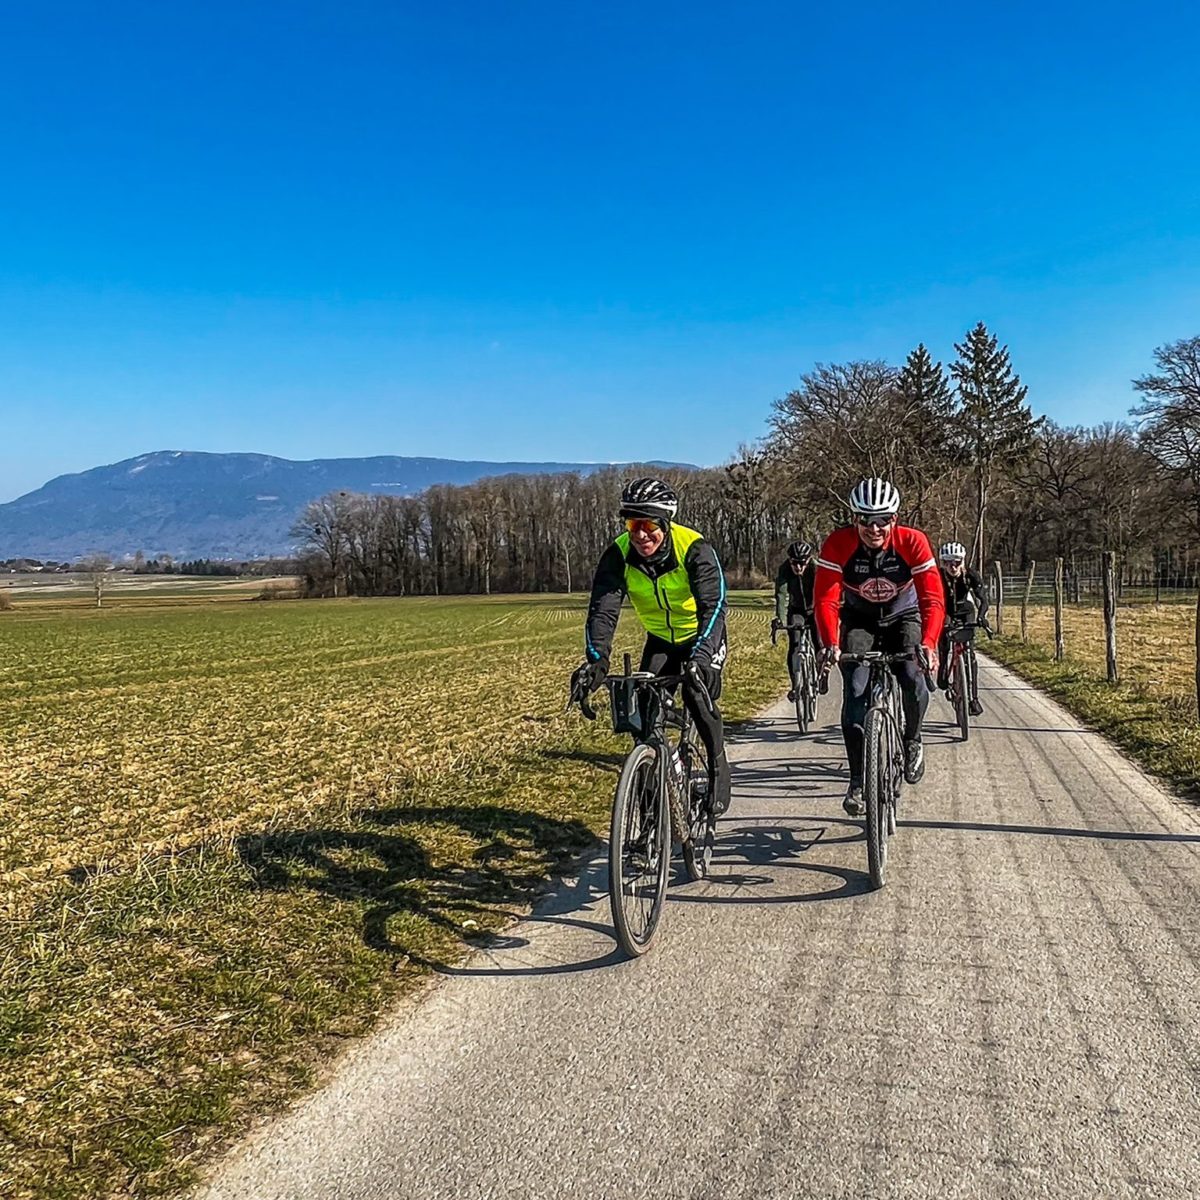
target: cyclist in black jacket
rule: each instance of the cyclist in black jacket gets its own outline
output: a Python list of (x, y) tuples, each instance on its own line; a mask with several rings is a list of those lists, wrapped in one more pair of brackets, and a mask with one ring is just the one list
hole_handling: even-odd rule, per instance
[[(780, 564), (775, 578), (776, 614), (772, 627), (786, 629), (788, 636), (788, 660), (789, 680), (796, 679), (803, 646), (803, 637), (806, 633), (815, 652), (820, 644), (817, 637), (813, 604), (813, 590), (816, 569), (812, 546), (807, 542), (797, 540), (788, 545), (786, 559)], [(789, 688), (788, 700), (795, 701), (794, 691)], [(802, 622), (803, 628), (794, 627), (796, 622)]]
[[(986, 625), (986, 616), (989, 604), (986, 585), (979, 572), (967, 564), (965, 547), (956, 541), (942, 544), (939, 551), (940, 572), (945, 595), (946, 621), (939, 647), (938, 688), (948, 689), (949, 681), (947, 672), (950, 659), (950, 629), (955, 619)], [(983, 707), (977, 695), (969, 698), (969, 712), (974, 716), (982, 715)]]

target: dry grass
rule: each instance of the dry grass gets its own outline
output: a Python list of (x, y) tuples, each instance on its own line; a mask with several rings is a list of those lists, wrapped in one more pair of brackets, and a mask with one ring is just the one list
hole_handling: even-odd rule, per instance
[[(463, 952), (464, 938), (505, 924), (605, 826), (615, 760), (625, 743), (562, 710), (566, 676), (578, 658), (583, 610), (577, 600), (512, 599), (213, 604), (56, 612), (22, 606), (4, 621), (5, 654), (0, 666), (0, 1079), (0, 1196), (47, 1197), (151, 1195), (186, 1183), (197, 1158), (261, 1108), (303, 1084), (332, 1040), (364, 1031), (385, 999)], [(755, 597), (733, 612), (727, 713), (746, 716), (783, 687), (782, 652), (769, 648), (766, 598)]]
[[(1117, 613), (1117, 647), (1120, 682), (1116, 686), (1107, 684), (1103, 616), (1100, 608), (1068, 606), (1064, 611), (1065, 662), (1053, 663), (1054, 628), (1052, 608), (1030, 608), (1028, 645), (1010, 637), (983, 644), (982, 648), (1055, 696), (1180, 792), (1193, 797), (1200, 791), (1200, 735), (1195, 692), (1195, 609), (1190, 605), (1143, 605), (1120, 607)], [(1005, 622), (1016, 628), (1016, 611)]]

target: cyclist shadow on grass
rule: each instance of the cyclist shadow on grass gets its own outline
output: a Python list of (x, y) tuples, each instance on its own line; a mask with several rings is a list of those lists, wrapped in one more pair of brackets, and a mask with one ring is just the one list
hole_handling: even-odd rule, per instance
[[(582, 822), (556, 819), (500, 806), (482, 804), (358, 809), (339, 827), (273, 830), (240, 838), (236, 847), (258, 890), (279, 892), (307, 891), (339, 904), (353, 904), (361, 913), (361, 938), (368, 947), (417, 966), (444, 973), (456, 971), (466, 940), (487, 936), (486, 931), (528, 917), (530, 909), (560, 871), (574, 863), (595, 838)], [(543, 920), (589, 925), (554, 912), (554, 899), (539, 907)], [(588, 896), (574, 896), (572, 908), (588, 903)]]

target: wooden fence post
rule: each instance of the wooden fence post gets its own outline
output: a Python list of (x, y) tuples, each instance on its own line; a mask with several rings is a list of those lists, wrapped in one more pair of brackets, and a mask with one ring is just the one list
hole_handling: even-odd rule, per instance
[(1054, 660), (1058, 662), (1062, 661), (1064, 654), (1063, 627), (1062, 622), (1063, 596), (1063, 557), (1055, 558), (1054, 593), (1055, 642)]
[(1118, 679), (1116, 628), (1116, 591), (1114, 575), (1114, 564), (1115, 554), (1111, 551), (1105, 551), (1102, 557), (1103, 609), (1106, 640), (1106, 657), (1107, 679), (1109, 683), (1116, 683)]
[(1027, 612), (1034, 580), (1036, 565), (1036, 560), (1031, 560), (1021, 607), (1020, 622), (1021, 642), (1027, 641)]
[(996, 581), (996, 619), (994, 632), (998, 635), (1003, 635), (1003, 622), (1004, 588), (1001, 561), (995, 560), (993, 564)]
[(1196, 622), (1196, 630), (1195, 635), (1197, 659), (1195, 676), (1198, 712), (1200, 714), (1200, 592), (1198, 592), (1197, 599)]

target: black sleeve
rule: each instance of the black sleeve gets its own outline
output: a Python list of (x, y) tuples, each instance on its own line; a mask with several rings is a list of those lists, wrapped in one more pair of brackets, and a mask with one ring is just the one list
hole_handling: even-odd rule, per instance
[(593, 662), (609, 658), (622, 604), (626, 593), (625, 580), (625, 561), (619, 547), (614, 542), (602, 556), (594, 575), (585, 630), (585, 652), (588, 660)]
[(971, 567), (966, 572), (969, 586), (978, 599), (978, 605), (977, 620), (983, 623), (989, 606), (987, 587), (980, 573)]
[(690, 656), (701, 664), (708, 665), (724, 643), (726, 607), (726, 587), (723, 573), (713, 546), (701, 539), (689, 548), (685, 557), (685, 565), (692, 593), (696, 600), (699, 632)]
[(777, 571), (775, 579), (775, 615), (780, 624), (785, 624), (790, 600), (790, 584), (787, 576), (790, 572), (790, 568), (786, 560)]
[(810, 559), (800, 577), (805, 615), (810, 617), (814, 615), (814, 591), (816, 572), (816, 564), (815, 559)]

